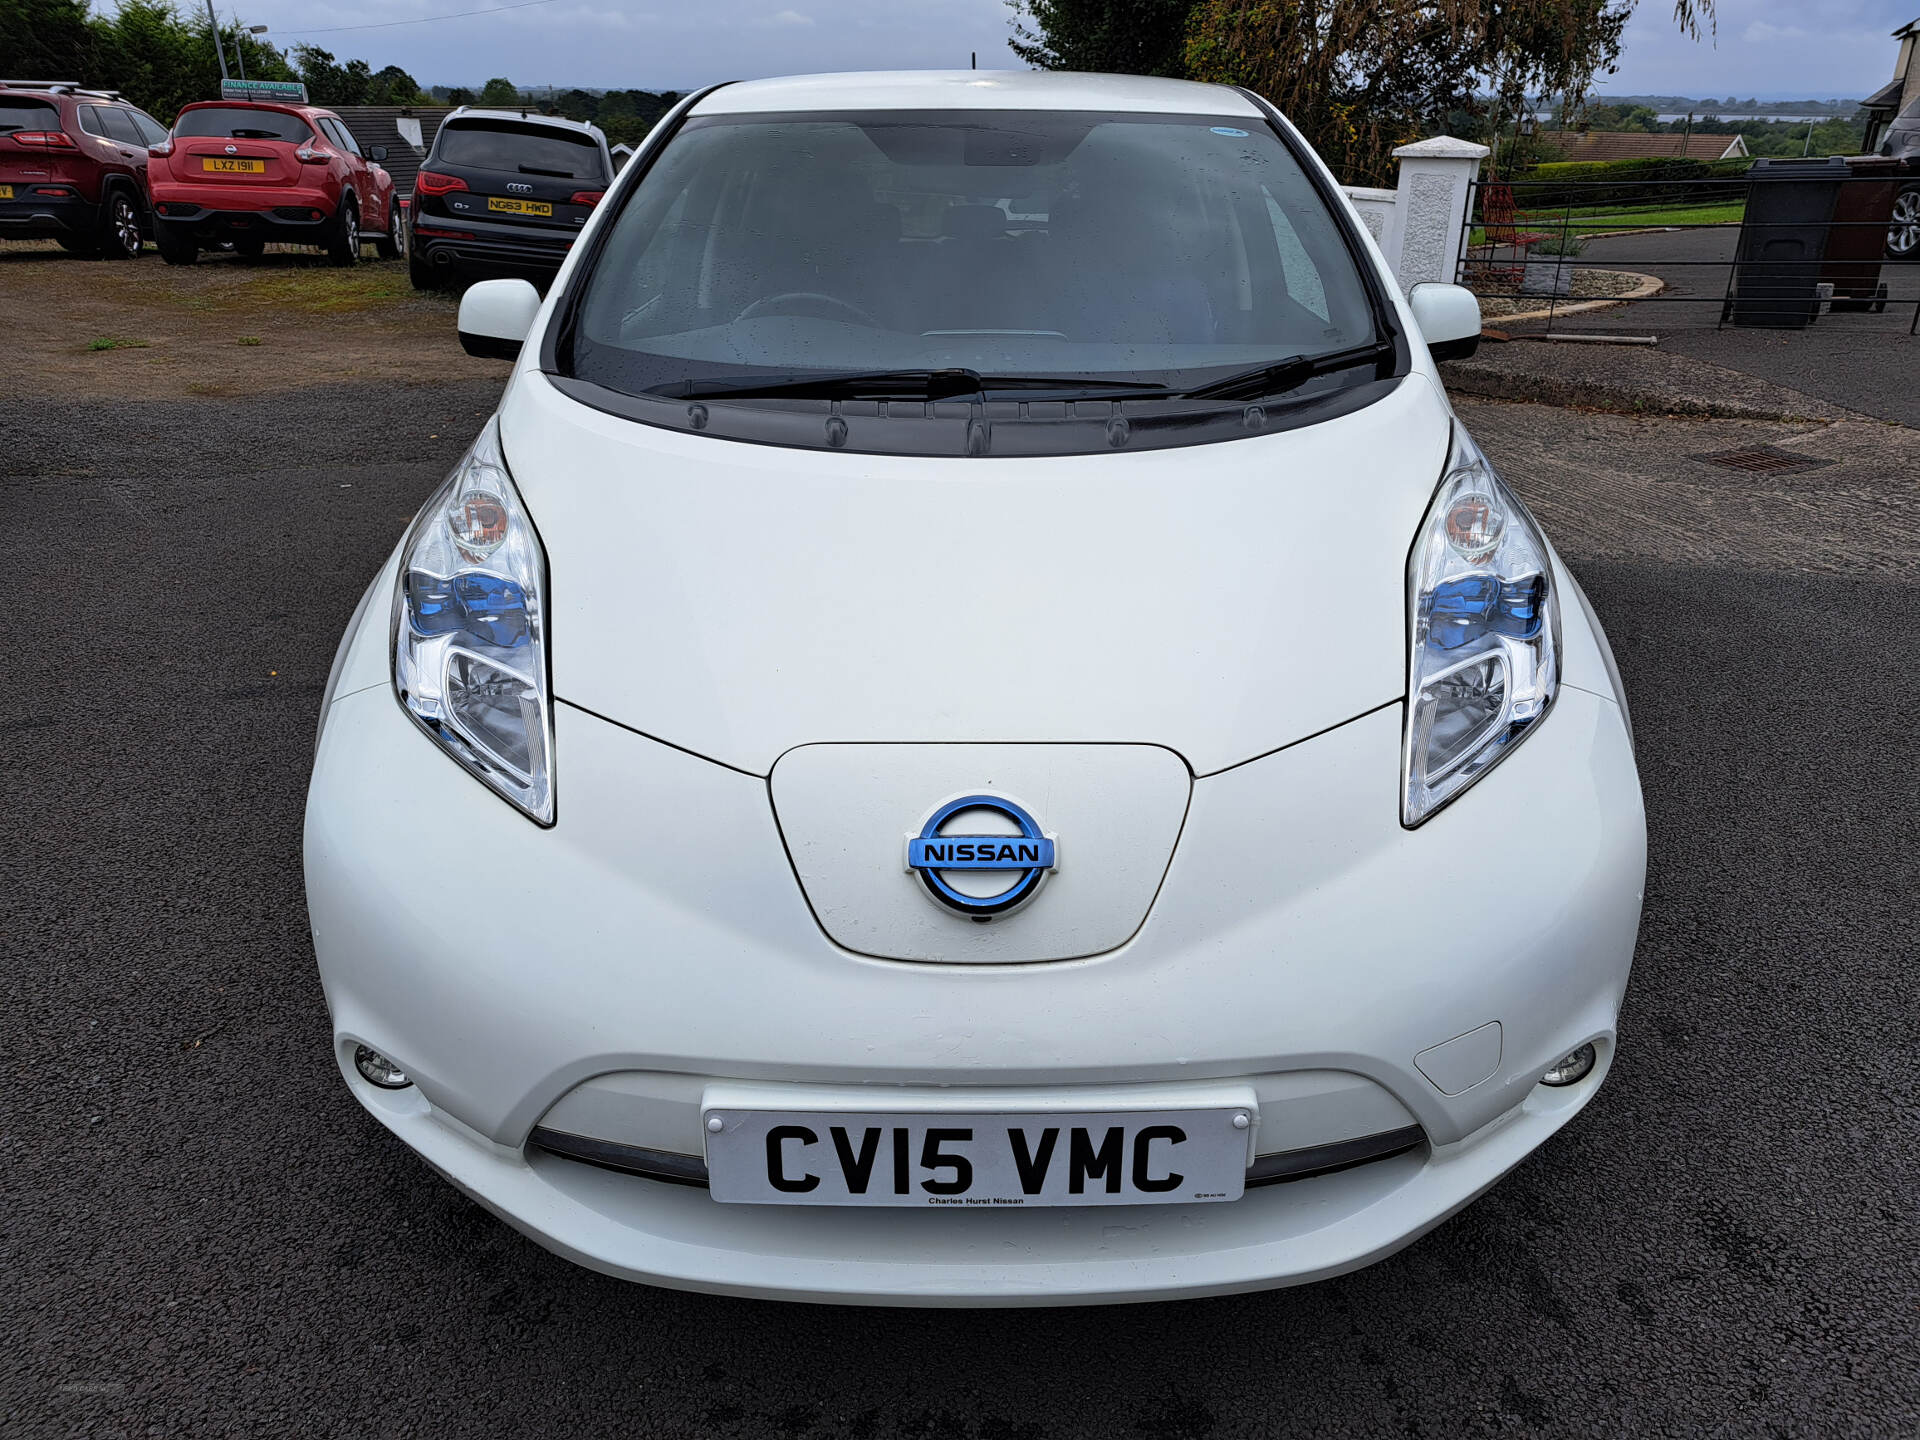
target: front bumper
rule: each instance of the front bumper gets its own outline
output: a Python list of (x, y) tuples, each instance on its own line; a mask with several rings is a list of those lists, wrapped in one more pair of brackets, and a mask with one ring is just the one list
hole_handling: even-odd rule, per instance
[[(606, 1273), (686, 1288), (782, 1298), (910, 1304), (1044, 1304), (1182, 1297), (1309, 1281), (1356, 1268), (1406, 1245), (1472, 1199), (1574, 1114), (1604, 1080), (1634, 944), (1645, 868), (1644, 821), (1630, 743), (1618, 705), (1569, 685), (1550, 719), (1495, 772), (1419, 831), (1401, 829), (1395, 805), (1401, 711), (1392, 705), (1285, 750), (1196, 782), (1187, 823), (1154, 911), (1127, 945), (1088, 960), (1020, 967), (905, 964), (863, 958), (832, 945), (807, 909), (775, 826), (765, 782), (664, 746), (561, 703), (557, 713), (559, 824), (539, 830), (442, 757), (378, 683), (337, 697), (323, 731), (307, 810), (306, 871), (314, 938), (343, 1074), (366, 1108), (459, 1186), (546, 1247)], [(629, 1140), (698, 1157), (703, 1087), (744, 1082), (773, 1087), (804, 1109), (816, 1087), (874, 1086), (921, 1101), (963, 1089), (1085, 1091), (1091, 1107), (1103, 1086), (1162, 1087), (1176, 1104), (1182, 1087), (1221, 1079), (1253, 1082), (1262, 1097), (1253, 1154), (1314, 1143), (1306, 1115), (1361, 1133), (1417, 1122), (1428, 1141), (1391, 1159), (1259, 1190), (1232, 1204), (1095, 1211), (843, 1211), (717, 1205), (703, 1190), (597, 1169), (528, 1145), (536, 1126), (572, 1130), (625, 1085), (636, 1097)], [(1460, 1077), (1424, 1055), (1497, 1022), (1488, 1074)], [(401, 1093), (375, 1090), (350, 1065), (359, 1042), (391, 1055), (418, 1083)], [(1547, 1065), (1589, 1040), (1601, 1053), (1593, 1075), (1562, 1091), (1537, 1084)], [(1308, 1076), (1349, 1080), (1351, 1113), (1336, 1116), (1289, 1100)], [(1529, 898), (1522, 918), (1480, 896), (1481, 885)]]

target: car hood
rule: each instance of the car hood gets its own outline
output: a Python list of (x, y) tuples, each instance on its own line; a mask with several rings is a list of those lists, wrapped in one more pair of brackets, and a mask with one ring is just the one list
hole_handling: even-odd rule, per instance
[(1338, 724), (1405, 693), (1406, 558), (1445, 461), (1451, 413), (1435, 386), (1417, 373), (1363, 410), (1280, 433), (1172, 449), (1039, 458), (894, 457), (741, 443), (647, 426), (589, 408), (560, 393), (537, 372), (521, 373), (501, 406), (502, 448), (548, 554), (551, 663), (556, 697), (704, 757), (763, 776), (794, 746), (832, 742), (1133, 741), (1175, 750), (1198, 775), (1223, 769)]

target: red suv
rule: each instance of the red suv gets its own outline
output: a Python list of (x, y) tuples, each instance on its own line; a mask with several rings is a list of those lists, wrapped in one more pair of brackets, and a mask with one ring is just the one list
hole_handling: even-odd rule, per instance
[(322, 246), (337, 265), (355, 263), (363, 239), (374, 238), (384, 259), (404, 254), (404, 228), (391, 177), (379, 163), (387, 153), (378, 145), (365, 155), (340, 118), (329, 111), (302, 104), (221, 101), (193, 103), (180, 110), (170, 139), (153, 149), (148, 172), (155, 214), (154, 233), (162, 257), (170, 264), (192, 264), (200, 248), (229, 241), (242, 256), (256, 256), (268, 242)]
[(53, 239), (70, 252), (110, 259), (137, 257), (150, 221), (146, 176), (149, 146), (166, 139), (165, 128), (111, 91), (86, 90), (74, 83), (0, 81), (0, 238)]

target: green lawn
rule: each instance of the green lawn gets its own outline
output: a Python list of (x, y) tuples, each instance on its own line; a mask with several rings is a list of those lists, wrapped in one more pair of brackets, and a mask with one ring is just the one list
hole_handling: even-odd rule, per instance
[[(1727, 202), (1663, 207), (1576, 207), (1572, 210), (1517, 210), (1515, 226), (1521, 232), (1558, 237), (1564, 224), (1573, 239), (1614, 231), (1670, 226), (1739, 225), (1744, 214), (1744, 200)], [(1487, 243), (1484, 230), (1476, 226), (1469, 243), (1475, 247)]]
[(1744, 210), (1743, 200), (1662, 207), (1576, 207), (1570, 212), (1563, 210), (1519, 211), (1519, 223), (1529, 228), (1558, 230), (1562, 220), (1569, 220), (1574, 233), (1593, 233), (1604, 230), (1642, 228), (1675, 225), (1740, 224)]

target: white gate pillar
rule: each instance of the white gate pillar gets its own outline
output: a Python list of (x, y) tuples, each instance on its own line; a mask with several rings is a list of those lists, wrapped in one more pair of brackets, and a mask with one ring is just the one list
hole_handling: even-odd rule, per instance
[(1388, 238), (1398, 241), (1392, 248), (1382, 247), (1403, 293), (1423, 281), (1454, 281), (1466, 225), (1471, 186), (1490, 151), (1487, 146), (1446, 136), (1439, 136), (1399, 147), (1392, 152), (1399, 164), (1392, 225), (1387, 226)]

